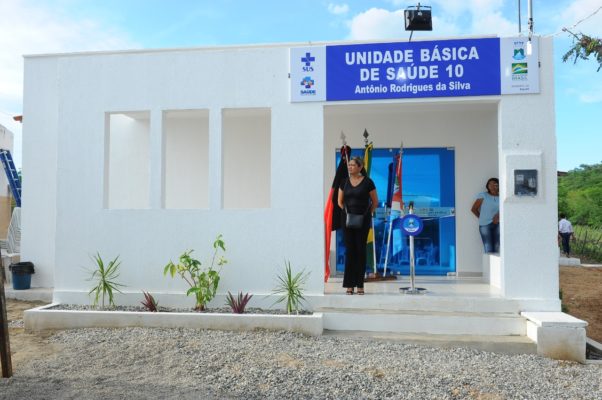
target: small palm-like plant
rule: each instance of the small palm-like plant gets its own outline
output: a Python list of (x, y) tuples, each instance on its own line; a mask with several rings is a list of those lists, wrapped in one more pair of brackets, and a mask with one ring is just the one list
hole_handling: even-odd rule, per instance
[(119, 276), (118, 269), (121, 263), (118, 259), (118, 256), (107, 264), (106, 265), (99, 253), (98, 253), (92, 257), (96, 264), (96, 269), (91, 273), (90, 281), (95, 281), (96, 285), (89, 291), (89, 295), (94, 293), (94, 299), (93, 304), (96, 308), (101, 298), (101, 306), (105, 308), (105, 297), (108, 297), (109, 306), (114, 306), (114, 292), (122, 292), (117, 288), (125, 286), (116, 282), (116, 280)]
[(293, 275), (291, 265), (289, 261), (285, 261), (285, 270), (283, 275), (277, 275), (277, 285), (272, 293), (280, 296), (274, 304), (285, 302), (286, 304), (286, 310), (288, 314), (295, 312), (298, 314), (302, 304), (305, 300), (303, 294), (304, 290), (304, 286), (310, 274), (303, 270)]
[(141, 303), (148, 311), (153, 312), (157, 312), (158, 310), (158, 303), (150, 293), (148, 292), (143, 291), (144, 299), (145, 297), (144, 301), (141, 301)]
[(242, 292), (239, 292), (236, 298), (228, 291), (228, 294), (226, 300), (227, 304), (231, 307), (233, 313), (243, 314), (247, 305), (249, 301), (253, 296), (247, 293), (243, 296)]

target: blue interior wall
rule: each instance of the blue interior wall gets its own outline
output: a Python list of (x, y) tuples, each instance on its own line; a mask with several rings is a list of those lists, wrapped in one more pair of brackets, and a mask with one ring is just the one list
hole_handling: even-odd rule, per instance
[[(455, 163), (454, 150), (446, 148), (405, 148), (403, 154), (402, 183), (403, 197), (406, 207), (411, 200), (416, 208), (425, 207), (433, 208), (444, 207), (455, 207)], [(455, 216), (440, 217), (424, 217), (424, 231), (415, 238), (416, 275), (443, 275), (456, 271), (455, 258)], [(382, 272), (384, 266), (385, 252), (387, 248), (386, 215), (385, 209), (389, 187), (389, 170), (398, 149), (384, 149), (380, 148), (373, 151), (372, 158), (371, 177), (375, 183), (380, 204), (374, 221), (377, 265)], [(394, 222), (389, 247), (387, 270), (394, 274), (409, 274), (409, 257), (408, 238)], [(343, 233), (341, 229), (337, 232), (336, 259), (336, 269), (339, 274), (344, 271), (345, 250), (343, 244)], [(364, 156), (364, 149), (352, 150), (352, 156)], [(337, 152), (336, 160), (337, 166), (341, 155)]]

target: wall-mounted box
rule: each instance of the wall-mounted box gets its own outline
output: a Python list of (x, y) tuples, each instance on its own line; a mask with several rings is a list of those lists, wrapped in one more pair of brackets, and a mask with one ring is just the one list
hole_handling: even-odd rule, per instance
[(536, 169), (514, 169), (514, 195), (519, 196), (536, 196), (538, 192), (538, 174)]

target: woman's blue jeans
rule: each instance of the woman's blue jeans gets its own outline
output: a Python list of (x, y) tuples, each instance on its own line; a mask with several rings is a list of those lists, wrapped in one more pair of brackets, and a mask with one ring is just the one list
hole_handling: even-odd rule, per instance
[(500, 244), (499, 233), (500, 235), (499, 224), (490, 223), (489, 225), (479, 226), (479, 229), (483, 244), (485, 253), (499, 253)]

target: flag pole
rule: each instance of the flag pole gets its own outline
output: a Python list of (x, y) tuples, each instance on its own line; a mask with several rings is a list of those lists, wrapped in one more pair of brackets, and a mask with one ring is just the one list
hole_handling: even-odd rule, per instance
[(341, 130), (341, 139), (343, 146), (341, 149), (341, 158), (337, 168), (331, 189), (326, 203), (324, 215), (325, 235), (325, 265), (324, 269), (325, 273), (325, 278), (324, 282), (327, 282), (330, 275), (330, 262), (331, 240), (332, 231), (334, 226), (333, 219), (336, 211), (338, 216), (338, 205), (336, 204), (335, 193), (339, 190), (340, 180), (344, 178), (343, 173), (340, 169), (345, 168), (348, 177), (349, 173), (346, 165), (348, 162), (348, 154), (345, 134)]
[(376, 251), (375, 240), (376, 242), (375, 236), (374, 219), (371, 211), (371, 224), (373, 235), (373, 269), (375, 276), (377, 273), (376, 255)]
[[(372, 248), (373, 264), (373, 272), (376, 277), (377, 272), (376, 257), (375, 233), (374, 224), (374, 219), (371, 211), (370, 215), (371, 223), (371, 228), (373, 237), (372, 244), (373, 250)], [(369, 135), (369, 134), (365, 128), (363, 135), (365, 143), (365, 149), (367, 149), (369, 145), (368, 139)], [(366, 163), (366, 160), (364, 160), (364, 163)], [(369, 165), (369, 168), (371, 168), (371, 165)], [(370, 163), (372, 162), (370, 159)]]
[[(390, 248), (391, 238), (393, 219), (393, 201), (392, 199), (391, 209), (389, 215), (389, 229), (387, 237), (387, 243), (385, 257), (384, 265), (383, 276), (386, 276), (387, 269), (388, 263), (388, 257)], [(397, 173), (397, 166), (396, 164), (395, 173), (396, 175)], [(395, 176), (394, 180), (396, 180), (398, 176)], [(395, 184), (394, 186), (393, 193), (395, 190)]]
[[(346, 136), (342, 130), (340, 136), (342, 143), (342, 147), (345, 151), (343, 152), (345, 159), (346, 164), (348, 165), (349, 161), (349, 155), (347, 151), (347, 147)], [(347, 171), (348, 173), (348, 177), (350, 176), (349, 173), (348, 169)]]
[[(399, 201), (400, 207), (400, 215), (403, 214), (403, 198), (401, 181), (402, 181), (401, 173), (402, 169), (401, 168), (403, 153), (403, 141), (401, 141), (399, 152), (399, 158), (398, 162), (396, 166), (395, 176), (394, 180), (397, 181), (397, 175), (399, 171), (399, 191), (400, 197)], [(387, 269), (388, 263), (388, 258), (390, 247), (392, 230), (393, 220), (393, 205), (394, 203), (393, 198), (395, 194), (395, 184), (394, 187), (391, 204), (391, 209), (389, 217), (389, 228), (385, 258), (383, 276), (386, 276)]]

